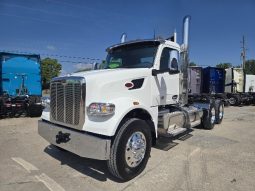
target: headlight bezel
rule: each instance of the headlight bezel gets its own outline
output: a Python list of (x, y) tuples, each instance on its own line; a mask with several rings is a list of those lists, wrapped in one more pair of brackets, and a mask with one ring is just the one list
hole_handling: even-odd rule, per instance
[(87, 108), (87, 114), (90, 116), (107, 116), (114, 115), (115, 111), (115, 105), (111, 103), (104, 103), (98, 102), (94, 102), (90, 104)]

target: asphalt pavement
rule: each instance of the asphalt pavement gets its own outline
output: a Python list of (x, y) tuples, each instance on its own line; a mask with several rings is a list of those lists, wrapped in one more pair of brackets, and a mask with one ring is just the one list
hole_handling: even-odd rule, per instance
[(176, 190), (198, 191), (202, 190), (217, 191), (230, 190), (251, 191), (255, 190), (255, 106), (244, 106), (242, 107), (233, 107), (225, 108), (225, 117), (222, 124), (215, 126), (214, 130), (193, 129), (188, 136), (180, 137), (174, 140), (165, 139), (161, 139), (156, 146), (152, 150), (151, 157), (145, 170), (139, 176), (132, 180), (124, 183), (120, 182), (110, 175), (107, 169), (105, 161), (101, 161), (83, 158), (69, 152), (62, 151), (51, 145), (38, 135), (37, 130), (37, 122), (39, 118), (16, 118), (0, 119), (0, 190), (3, 191), (36, 191), (76, 191), (81, 190), (85, 191), (98, 190), (128, 190), (132, 191), (137, 190), (159, 190), (163, 191)]

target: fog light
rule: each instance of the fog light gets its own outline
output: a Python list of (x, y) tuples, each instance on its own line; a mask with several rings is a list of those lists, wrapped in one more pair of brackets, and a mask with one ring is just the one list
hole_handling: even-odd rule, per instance
[(41, 99), (41, 103), (44, 109), (49, 109), (50, 107), (50, 97), (42, 97)]

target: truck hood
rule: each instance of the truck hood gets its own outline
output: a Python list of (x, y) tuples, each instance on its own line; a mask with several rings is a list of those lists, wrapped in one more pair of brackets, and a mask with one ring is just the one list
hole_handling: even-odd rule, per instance
[[(150, 94), (150, 88), (146, 86), (148, 80), (151, 75), (151, 69), (147, 68), (132, 69), (128, 69), (124, 68), (125, 69), (115, 69), (99, 70), (77, 73), (71, 76), (85, 77), (86, 85), (86, 104), (93, 102), (111, 102), (111, 100), (117, 99), (121, 97), (130, 97), (128, 98), (134, 97), (138, 98), (140, 94), (144, 96)], [(124, 85), (128, 82), (131, 82), (132, 80), (141, 79), (142, 77), (144, 86), (143, 86), (135, 91), (131, 91)], [(138, 93), (138, 91), (142, 91), (147, 93)]]
[(111, 81), (115, 79), (116, 80), (126, 79), (135, 78), (139, 78), (146, 77), (151, 74), (151, 69), (149, 68), (121, 68), (117, 69), (111, 69), (97, 70), (82, 72), (72, 74), (72, 76), (78, 76), (85, 77), (86, 81), (86, 82), (92, 80), (98, 80), (102, 81), (109, 80)]

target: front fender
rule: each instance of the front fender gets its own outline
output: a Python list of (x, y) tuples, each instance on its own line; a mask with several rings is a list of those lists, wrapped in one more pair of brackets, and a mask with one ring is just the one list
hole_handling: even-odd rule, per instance
[[(156, 107), (148, 107), (144, 104), (136, 99), (132, 98), (121, 97), (110, 101), (108, 102), (115, 104), (115, 112), (113, 115), (109, 116), (90, 116), (86, 114), (84, 128), (83, 126), (83, 130), (94, 133), (107, 136), (114, 136), (117, 129), (120, 123), (125, 116), (131, 111), (135, 109), (142, 109), (148, 112), (150, 115), (154, 124), (155, 128), (157, 127), (157, 116), (158, 108)], [(140, 104), (136, 105), (132, 102), (140, 102), (138, 103)], [(156, 129), (155, 130), (157, 133)]]

